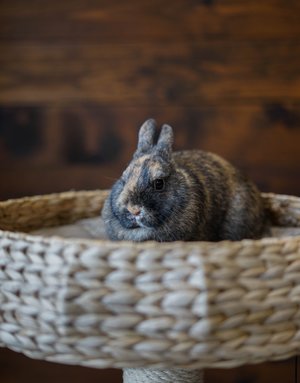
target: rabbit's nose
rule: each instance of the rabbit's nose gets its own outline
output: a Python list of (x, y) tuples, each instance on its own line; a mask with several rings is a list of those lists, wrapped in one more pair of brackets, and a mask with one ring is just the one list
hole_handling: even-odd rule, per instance
[(137, 206), (128, 206), (127, 209), (131, 214), (135, 216), (139, 216), (141, 212), (141, 208), (140, 208)]

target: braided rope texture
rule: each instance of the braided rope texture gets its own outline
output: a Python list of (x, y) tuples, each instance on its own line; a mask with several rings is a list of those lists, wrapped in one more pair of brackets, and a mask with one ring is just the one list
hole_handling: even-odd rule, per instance
[[(234, 367), (239, 365), (287, 358), (300, 352), (300, 236), (231, 242), (208, 243), (202, 242), (145, 243), (113, 242), (102, 240), (65, 239), (57, 237), (48, 238), (26, 234), (29, 230), (71, 222), (98, 214), (107, 195), (106, 191), (72, 192), (0, 202), (0, 311), (0, 345), (36, 358), (69, 364), (76, 364), (102, 368), (151, 367), (156, 369), (181, 368), (195, 369), (221, 367)], [(300, 226), (300, 198), (274, 195), (263, 195), (275, 222), (281, 225)]]
[(124, 370), (123, 375), (123, 383), (203, 383), (203, 371), (199, 370), (172, 369), (166, 370), (158, 370), (142, 368), (129, 368)]

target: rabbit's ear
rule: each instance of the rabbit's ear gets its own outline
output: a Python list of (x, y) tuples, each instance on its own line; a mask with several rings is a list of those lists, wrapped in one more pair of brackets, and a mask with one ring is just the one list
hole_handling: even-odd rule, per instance
[(161, 129), (157, 144), (157, 149), (167, 155), (171, 155), (173, 144), (174, 136), (172, 127), (166, 124), (164, 124)]
[(143, 153), (147, 152), (151, 150), (154, 144), (154, 140), (156, 128), (156, 121), (153, 119), (148, 119), (148, 120), (144, 122), (139, 131), (138, 142), (137, 149), (137, 153), (143, 152), (141, 153)]

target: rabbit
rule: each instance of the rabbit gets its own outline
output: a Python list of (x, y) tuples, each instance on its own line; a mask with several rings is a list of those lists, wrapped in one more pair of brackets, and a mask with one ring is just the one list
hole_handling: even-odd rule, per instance
[(152, 240), (160, 242), (177, 241), (214, 241), (229, 240), (236, 241), (246, 238), (260, 238), (265, 231), (267, 223), (265, 210), (260, 193), (254, 184), (246, 178), (226, 160), (215, 154), (199, 150), (172, 151), (173, 141), (173, 128), (164, 123), (156, 142), (156, 121), (150, 118), (141, 127), (139, 131), (137, 148), (131, 161), (119, 180), (117, 180), (104, 204), (102, 215), (108, 237), (112, 240), (126, 240), (138, 242)]

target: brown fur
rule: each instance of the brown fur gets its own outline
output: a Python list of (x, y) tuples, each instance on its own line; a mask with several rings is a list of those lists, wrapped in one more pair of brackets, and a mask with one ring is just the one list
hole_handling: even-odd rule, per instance
[[(245, 238), (259, 238), (266, 229), (266, 215), (260, 194), (255, 185), (243, 176), (240, 172), (224, 159), (214, 154), (198, 150), (172, 153), (173, 133), (172, 128), (167, 125), (163, 125), (158, 141), (154, 144), (155, 124), (154, 120), (149, 120), (140, 128), (138, 147), (133, 159), (119, 181), (113, 186), (112, 191), (104, 206), (103, 215), (109, 237), (114, 240), (131, 240), (136, 241), (153, 240), (162, 241), (185, 240), (199, 240), (216, 241), (225, 239), (238, 240)], [(157, 180), (164, 185), (162, 190), (156, 190), (155, 184)]]

